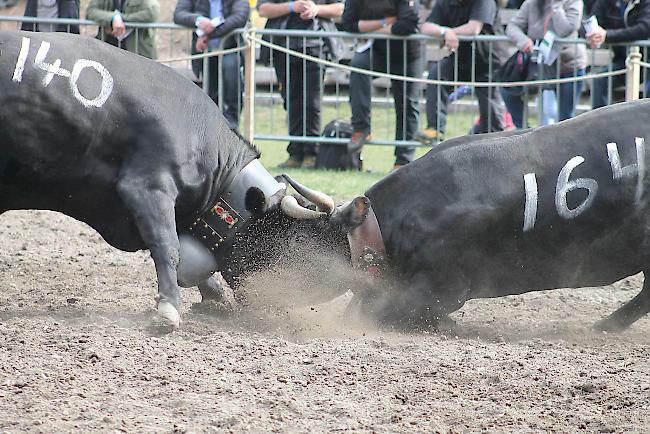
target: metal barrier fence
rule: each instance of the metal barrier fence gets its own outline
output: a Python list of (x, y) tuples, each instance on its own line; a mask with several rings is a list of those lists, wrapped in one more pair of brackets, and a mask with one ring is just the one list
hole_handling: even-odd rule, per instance
[[(127, 23), (137, 41), (142, 31), (157, 31), (158, 60), (171, 66), (184, 75), (201, 83), (204, 89), (230, 117), (231, 124), (239, 124), (243, 133), (251, 139), (293, 142), (300, 146), (318, 142), (347, 143), (347, 139), (319, 138), (322, 125), (333, 119), (349, 119), (353, 111), (355, 124), (371, 125), (374, 139), (368, 144), (396, 146), (420, 146), (415, 133), (428, 127), (438, 131), (443, 130), (446, 118), (448, 136), (471, 132), (483, 132), (501, 129), (505, 118), (499, 89), (517, 88), (521, 83), (502, 83), (495, 80), (495, 64), (480, 59), (492, 59), (498, 51), (515, 52), (506, 36), (458, 37), (465, 45), (462, 57), (439, 48), (439, 41), (430, 36), (414, 35), (406, 38), (382, 34), (354, 34), (339, 32), (241, 29), (233, 33), (228, 46), (212, 47), (213, 52), (194, 56), (188, 55), (193, 30), (170, 23)], [(570, 70), (561, 70), (560, 63), (556, 62), (551, 78), (527, 82), (522, 93), (523, 123), (528, 122), (528, 108), (537, 112), (536, 124), (553, 121), (544, 117), (566, 111), (567, 98), (582, 111), (594, 104), (594, 84), (605, 87), (605, 103), (616, 100), (623, 76), (627, 100), (639, 98), (640, 83), (646, 82), (647, 65), (639, 60), (646, 57), (649, 42), (640, 41), (619, 48), (615, 57), (610, 49), (588, 50), (587, 73), (576, 65)], [(69, 31), (72, 25), (80, 26), (81, 34), (93, 37), (102, 31), (94, 21), (0, 16), (0, 25), (19, 27), (20, 23), (64, 25)], [(555, 43), (567, 46), (576, 56), (583, 39), (556, 39)], [(340, 58), (331, 58), (332, 40), (339, 41), (342, 51)], [(474, 121), (479, 113), (473, 97), (478, 97), (483, 118), (476, 126)], [(259, 62), (260, 52), (271, 51), (266, 63)], [(589, 98), (584, 96), (582, 82), (590, 88)], [(550, 91), (556, 95), (545, 102), (545, 91)], [(463, 91), (473, 98), (469, 101), (461, 99)], [(242, 111), (244, 122), (237, 122)], [(210, 74), (211, 69), (217, 68), (217, 74)], [(536, 96), (538, 104), (530, 104)], [(192, 73), (192, 61), (197, 62)], [(624, 51), (621, 63), (620, 49)]]

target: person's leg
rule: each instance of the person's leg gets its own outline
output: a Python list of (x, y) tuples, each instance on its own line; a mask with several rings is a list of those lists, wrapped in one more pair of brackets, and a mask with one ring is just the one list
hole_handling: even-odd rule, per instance
[(241, 78), (241, 66), (239, 53), (232, 53), (222, 57), (222, 66), (219, 72), (223, 79), (222, 91), (223, 93), (223, 106), (222, 110), (232, 129), (238, 129), (239, 125), (239, 115), (241, 111), (241, 102), (243, 87), (243, 81)]
[[(303, 104), (304, 110), (301, 116), (304, 115), (302, 128), (304, 128), (303, 134), (306, 136), (320, 136), (321, 130), (321, 96), (320, 91), (324, 71), (321, 65), (313, 62), (306, 62), (304, 66), (305, 79), (304, 82), (304, 100)], [(308, 165), (307, 159), (309, 159), (309, 167), (315, 166), (316, 148), (316, 143), (303, 143), (303, 167)], [(319, 55), (316, 52), (311, 55)]]
[[(288, 57), (284, 53), (274, 52), (273, 57), (273, 65), (275, 69), (278, 89), (282, 98), (285, 110), (290, 109), (291, 103), (289, 100), (289, 95), (287, 91), (287, 82), (288, 78), (287, 73), (287, 63)], [(302, 166), (302, 155), (294, 155), (291, 153), (296, 151), (290, 142), (287, 148), (290, 158), (280, 165), (280, 167), (293, 168)], [(289, 120), (289, 134), (291, 134), (291, 123)], [(293, 76), (289, 79), (293, 80)]]
[[(475, 133), (485, 133), (490, 132), (503, 131), (504, 127), (503, 121), (504, 113), (502, 100), (499, 93), (495, 87), (488, 87), (474, 86), (475, 94), (478, 100), (479, 106), (479, 126)], [(482, 63), (476, 65), (475, 79), (479, 82), (488, 82), (490, 78), (489, 75), (489, 65)], [(471, 80), (471, 70), (466, 70), (462, 75), (463, 80)]]
[[(609, 77), (603, 77), (593, 80), (593, 85), (592, 94), (593, 102), (592, 107), (597, 108), (605, 106), (611, 103), (609, 100), (609, 88), (615, 88), (625, 83), (624, 75), (619, 76)], [(621, 69), (625, 67), (625, 59), (615, 59), (612, 63), (612, 70)], [(605, 68), (598, 72), (605, 72), (609, 69)]]
[[(289, 78), (287, 83), (288, 103), (289, 133), (292, 136), (302, 136), (306, 135), (304, 124), (304, 113), (306, 94), (305, 70), (308, 62), (300, 58), (291, 57), (289, 64)], [(304, 142), (292, 140), (287, 147), (287, 151), (291, 157), (302, 161), (304, 157), (305, 146)]]
[[(567, 83), (563, 83), (560, 85), (559, 100), (559, 105), (560, 109), (559, 118), (560, 121), (571, 118), (575, 115), (576, 100), (579, 100), (583, 85), (583, 81), (577, 81), (579, 82)], [(584, 76), (585, 72), (584, 68), (575, 72), (575, 76), (579, 77)], [(562, 75), (562, 78), (574, 76), (573, 70), (571, 73)]]
[[(451, 86), (432, 85), (428, 85), (426, 91), (427, 125), (427, 129), (436, 131), (444, 135), (446, 127), (446, 120), (448, 101), (448, 97), (452, 89)], [(432, 64), (429, 69), (429, 79), (434, 80), (454, 80), (454, 64), (455, 54)]]
[[(419, 118), (419, 87), (418, 83), (409, 82), (398, 80), (391, 80), (391, 90), (395, 102), (396, 120), (396, 140), (413, 140), (416, 136), (418, 130)], [(395, 65), (391, 63), (391, 69), (389, 73), (414, 77), (421, 76), (421, 62), (420, 58), (408, 59), (406, 65), (400, 64)], [(394, 151), (395, 159), (395, 166), (401, 166), (407, 164), (414, 159), (415, 147), (409, 146), (397, 146)]]
[(513, 122), (518, 129), (523, 128), (523, 118), (524, 106), (522, 96), (523, 88), (519, 87), (504, 87), (499, 90), (505, 103), (507, 109), (511, 115)]
[[(352, 72), (350, 75), (350, 85), (349, 83), (350, 94), (349, 98), (351, 107), (352, 115), (351, 122), (355, 132), (360, 131), (365, 133), (369, 133), (371, 129), (371, 90), (372, 80), (370, 76), (363, 74)], [(355, 53), (351, 62), (351, 66), (368, 70), (371, 66), (371, 58), (370, 56), (371, 48), (361, 53)]]

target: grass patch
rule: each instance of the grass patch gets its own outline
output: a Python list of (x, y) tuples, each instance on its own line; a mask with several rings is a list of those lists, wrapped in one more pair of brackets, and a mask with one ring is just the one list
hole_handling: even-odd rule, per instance
[[(367, 188), (389, 173), (394, 161), (394, 147), (386, 146), (366, 146), (363, 151), (364, 165), (364, 172), (293, 169), (280, 169), (276, 166), (287, 159), (286, 142), (268, 141), (255, 141), (262, 153), (262, 163), (274, 175), (286, 172), (310, 187), (326, 192), (340, 201), (351, 198), (364, 193)], [(266, 106), (257, 106), (255, 116), (257, 134), (273, 135), (287, 135), (286, 113), (280, 104)], [(377, 139), (395, 139), (395, 117), (393, 108), (374, 107), (372, 116), (373, 136)], [(455, 110), (452, 105), (448, 116), (447, 137), (449, 138), (467, 134), (478, 113)], [(323, 126), (330, 121), (336, 119), (350, 120), (350, 108), (346, 102), (335, 106), (324, 106), (322, 110), (322, 122)], [(416, 158), (423, 155), (431, 148), (427, 147), (417, 147)], [(426, 122), (424, 110), (422, 106), (420, 123), (423, 128)]]

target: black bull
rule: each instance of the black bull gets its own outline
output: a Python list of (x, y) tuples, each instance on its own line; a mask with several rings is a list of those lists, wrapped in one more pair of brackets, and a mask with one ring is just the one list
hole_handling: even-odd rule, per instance
[[(266, 264), (260, 255), (272, 250), (269, 242), (249, 263), (243, 250), (261, 247), (253, 241), (263, 237), (247, 237), (248, 232), (261, 233), (261, 227), (288, 228), (294, 223), (314, 222), (322, 230), (345, 238), (346, 219), (355, 218), (354, 206), (335, 208), (328, 197), (302, 193), (319, 205), (320, 212), (299, 206), (257, 161), (258, 151), (230, 128), (214, 103), (192, 83), (166, 67), (95, 40), (74, 35), (0, 31), (0, 212), (22, 209), (45, 209), (58, 211), (87, 223), (114, 247), (127, 251), (149, 248), (154, 261), (158, 280), (158, 311), (174, 325), (179, 325), (179, 281), (188, 287), (197, 283), (204, 297), (216, 296), (212, 272), (220, 270), (233, 286), (249, 268)], [(211, 246), (218, 261), (203, 261), (200, 272), (180, 277), (184, 262), (182, 234), (190, 231), (208, 240), (202, 260)], [(186, 277), (204, 276), (193, 282)]]
[[(440, 318), (460, 308), (467, 299), (494, 297), (547, 289), (606, 285), (649, 268), (650, 228), (646, 141), (650, 135), (650, 101), (645, 100), (596, 110), (559, 124), (530, 130), (453, 139), (371, 187), (366, 194), (371, 200), (381, 228), (391, 269), (399, 281), (398, 289), (387, 300), (376, 301), (375, 313), (384, 317)], [(642, 292), (598, 325), (602, 329), (615, 330), (627, 327), (650, 310), (650, 290), (646, 279)]]

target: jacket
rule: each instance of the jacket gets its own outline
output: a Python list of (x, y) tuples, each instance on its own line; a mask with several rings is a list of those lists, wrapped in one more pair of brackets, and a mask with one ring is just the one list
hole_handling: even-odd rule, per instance
[[(551, 30), (560, 38), (577, 38), (582, 18), (583, 0), (530, 0), (526, 0), (520, 9), (507, 26), (506, 31), (507, 36), (521, 49), (526, 45), (528, 38), (534, 40), (542, 40), (547, 30)], [(576, 69), (585, 69), (587, 61), (586, 47), (582, 44), (562, 44), (555, 42), (554, 46), (559, 49), (560, 73), (568, 73)], [(543, 13), (539, 6), (540, 1), (545, 1)]]
[[(80, 17), (79, 11), (80, 7), (80, 3), (79, 0), (57, 0), (58, 12), (58, 18), (66, 18), (79, 19)], [(27, 0), (24, 16), (33, 17), (37, 17), (38, 4), (38, 0)], [(34, 30), (34, 25), (31, 23), (22, 23), (21, 28), (23, 30), (29, 31)], [(80, 34), (78, 25), (71, 25), (69, 26), (71, 34), (72, 33)], [(68, 25), (59, 25), (57, 29), (58, 32), (68, 32)]]
[[(130, 22), (154, 22), (158, 19), (159, 11), (159, 5), (158, 0), (125, 0), (123, 5), (121, 14), (123, 19), (127, 24)], [(156, 59), (155, 34), (155, 29), (142, 29), (137, 29), (137, 37), (135, 28), (122, 42), (122, 46), (128, 50), (148, 58)], [(113, 0), (91, 0), (86, 12), (87, 18), (96, 22), (103, 27), (110, 27), (114, 12), (116, 8)], [(117, 39), (109, 37), (105, 39), (113, 45), (117, 45)], [(102, 33), (101, 28), (97, 37), (101, 39)]]
[[(250, 8), (248, 0), (222, 0), (224, 22), (209, 35), (209, 39), (220, 38), (236, 29), (245, 27), (249, 18)], [(196, 29), (196, 20), (201, 16), (210, 18), (210, 0), (179, 0), (175, 9), (173, 18), (175, 23), (187, 27)], [(237, 36), (233, 35), (225, 39), (223, 47), (226, 49), (237, 47), (238, 43)], [(193, 31), (192, 51), (196, 55), (195, 44), (197, 37)]]
[[(417, 33), (419, 18), (419, 0), (347, 0), (345, 6), (341, 24), (343, 30), (354, 33), (359, 33), (359, 20), (376, 20), (395, 15), (396, 19), (390, 30), (393, 35), (406, 36)], [(401, 60), (403, 49), (403, 42), (399, 40), (390, 40), (390, 56)], [(407, 54), (410, 60), (420, 57), (420, 43), (416, 41), (407, 41)], [(374, 49), (382, 49), (385, 43), (377, 44), (378, 40), (374, 45)]]
[[(332, 60), (337, 61), (341, 58), (345, 48), (340, 38), (335, 38), (329, 37), (325, 39), (325, 53)], [(267, 20), (265, 29), (286, 30), (289, 20), (289, 15), (285, 15), (277, 18)], [(318, 25), (323, 31), (333, 32), (337, 31), (336, 25), (329, 19), (318, 18)], [(260, 61), (265, 64), (269, 64), (271, 51), (269, 47), (262, 46), (260, 50)], [(287, 39), (283, 37), (273, 38), (269, 35), (264, 35), (263, 40), (284, 46)], [(284, 3), (288, 0), (257, 0), (257, 9), (264, 3)], [(343, 0), (313, 0), (317, 4), (328, 4), (341, 3)], [(300, 47), (292, 47), (298, 49)]]
[(623, 17), (621, 17), (617, 0), (597, 0), (593, 7), (592, 12), (596, 17), (600, 26), (607, 30), (605, 42), (609, 43), (626, 42), (647, 39), (650, 37), (650, 2), (647, 0), (630, 0), (627, 5)]

